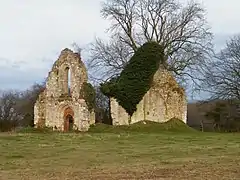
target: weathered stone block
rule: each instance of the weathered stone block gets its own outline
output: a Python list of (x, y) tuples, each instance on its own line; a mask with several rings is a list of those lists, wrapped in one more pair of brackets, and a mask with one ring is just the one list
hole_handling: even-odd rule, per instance
[(131, 118), (122, 106), (118, 104), (115, 98), (110, 98), (111, 114), (113, 121), (113, 125), (127, 125), (135, 123), (141, 121), (145, 120), (157, 122), (165, 122), (173, 118), (177, 118), (181, 120), (186, 123), (187, 109), (187, 102), (185, 92), (183, 88), (181, 88), (174, 78), (172, 74), (166, 70), (165, 70), (160, 67), (154, 76), (151, 88), (149, 90), (144, 96), (137, 106), (137, 110), (133, 114)]

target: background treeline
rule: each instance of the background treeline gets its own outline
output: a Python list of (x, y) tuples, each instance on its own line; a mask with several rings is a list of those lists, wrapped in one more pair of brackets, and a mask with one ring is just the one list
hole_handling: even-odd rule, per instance
[(238, 102), (230, 100), (214, 100), (210, 101), (206, 101), (202, 102), (190, 103), (188, 104), (187, 121), (188, 125), (196, 129), (203, 131), (207, 131), (228, 132), (240, 132), (240, 104), (238, 100)]
[(15, 129), (21, 127), (33, 126), (34, 112), (34, 104), (40, 92), (44, 89), (44, 85), (38, 84), (36, 84), (32, 86), (32, 87), (25, 91), (5, 91), (1, 92), (0, 105), (0, 131), (10, 131)]

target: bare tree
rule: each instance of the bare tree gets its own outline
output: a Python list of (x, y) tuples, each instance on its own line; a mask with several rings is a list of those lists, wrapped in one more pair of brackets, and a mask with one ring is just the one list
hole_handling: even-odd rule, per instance
[(1, 96), (0, 99), (0, 131), (8, 131), (17, 127), (22, 127), (33, 126), (34, 116), (34, 104), (36, 101), (40, 92), (45, 88), (44, 84), (35, 84), (28, 89), (24, 91), (4, 91)]
[(96, 94), (96, 104), (97, 108), (109, 110), (109, 98), (103, 95), (103, 93), (101, 91), (99, 86), (95, 86)]
[(151, 41), (156, 41), (164, 47), (165, 57), (169, 70), (173, 72), (176, 77), (181, 77), (182, 81), (185, 78), (197, 79), (201, 70), (202, 65), (206, 63), (212, 51), (212, 36), (204, 16), (204, 9), (197, 3), (193, 1), (184, 6), (175, 0), (106, 0), (102, 7), (101, 13), (103, 17), (111, 22), (111, 26), (108, 30), (110, 37), (109, 43), (97, 38), (91, 47), (91, 57), (88, 64), (93, 70), (95, 67), (97, 73), (96, 77), (105, 80), (116, 75), (118, 75), (127, 63), (132, 55), (143, 43)]
[(205, 72), (204, 76), (202, 80), (201, 89), (209, 94), (209, 100), (220, 102), (224, 105), (219, 108), (216, 104), (216, 108), (208, 111), (209, 118), (211, 118), (218, 121), (225, 129), (232, 130), (240, 127), (240, 35), (237, 35), (230, 38), (226, 43), (226, 47), (216, 54), (214, 59), (211, 63), (207, 64), (204, 70)]
[(109, 105), (110, 101), (109, 98), (102, 93), (99, 86), (95, 86), (96, 94), (96, 107), (95, 112), (96, 118), (96, 122), (101, 122), (107, 124), (111, 124), (110, 111), (110, 103)]
[(91, 72), (91, 74), (96, 82), (107, 80), (121, 73), (121, 72), (134, 52), (130, 47), (125, 45), (124, 43), (120, 41), (118, 36), (112, 38), (110, 42), (105, 42), (102, 40), (98, 38), (96, 38), (94, 43), (91, 44), (90, 55), (90, 60), (87, 64), (88, 67)]
[(33, 126), (34, 122), (34, 105), (37, 99), (39, 94), (45, 89), (45, 84), (44, 82), (40, 84), (35, 84), (33, 85), (28, 89), (22, 92), (21, 95), (20, 99), (17, 105), (18, 105), (18, 110), (20, 114), (21, 114), (23, 118), (21, 122), (21, 126)]
[(0, 131), (7, 131), (18, 126), (23, 117), (22, 116), (19, 112), (17, 108), (17, 105), (19, 101), (20, 94), (19, 92), (9, 91), (5, 91), (2, 95), (0, 101)]
[(238, 36), (234, 36), (228, 41), (227, 41), (225, 49), (221, 50), (216, 56), (215, 60), (209, 64), (208, 65), (205, 70), (205, 75), (203, 80), (202, 87), (205, 91), (209, 92), (212, 99), (230, 99), (240, 101), (240, 35), (236, 35)]

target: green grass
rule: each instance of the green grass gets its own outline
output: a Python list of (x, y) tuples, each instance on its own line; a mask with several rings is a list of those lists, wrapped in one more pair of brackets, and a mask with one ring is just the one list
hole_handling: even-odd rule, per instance
[(236, 133), (202, 133), (194, 130), (176, 121), (173, 121), (166, 124), (159, 124), (147, 122), (146, 124), (139, 123), (129, 126), (115, 127), (104, 125), (95, 125), (86, 133), (53, 133), (49, 132), (41, 133), (35, 130), (33, 134), (30, 129), (17, 133), (4, 133), (0, 134), (0, 180), (17, 179), (15, 180), (54, 179), (105, 179), (192, 179), (240, 179), (240, 134)]

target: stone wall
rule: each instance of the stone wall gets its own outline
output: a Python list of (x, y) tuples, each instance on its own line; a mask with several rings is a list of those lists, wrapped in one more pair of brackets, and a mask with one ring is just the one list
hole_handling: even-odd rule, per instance
[(115, 98), (111, 98), (110, 102), (111, 110), (111, 114), (113, 121), (113, 125), (126, 125), (134, 123), (145, 120), (157, 122), (165, 122), (173, 118), (177, 118), (181, 120), (186, 123), (187, 109), (187, 102), (185, 93), (183, 88), (181, 88), (173, 77), (171, 73), (166, 70), (159, 68), (157, 72), (155, 73), (151, 87), (147, 93), (144, 96), (137, 106), (137, 110), (133, 114), (131, 118), (127, 113), (123, 107), (119, 105)]
[[(43, 126), (52, 127), (56, 130), (66, 130), (66, 122), (69, 123), (65, 113), (65, 109), (69, 109), (74, 113), (69, 114), (73, 119), (73, 129), (84, 131), (88, 130), (89, 126), (95, 122), (95, 117), (94, 112), (89, 112), (87, 105), (84, 99), (82, 99), (80, 94), (83, 83), (87, 82), (88, 78), (86, 69), (78, 53), (74, 53), (68, 49), (64, 49), (61, 53), (58, 59), (54, 64), (51, 71), (49, 72), (46, 84), (46, 89), (39, 96), (35, 104), (34, 109), (34, 122), (35, 126)], [(70, 88), (68, 82), (69, 78), (69, 70), (70, 72)]]

